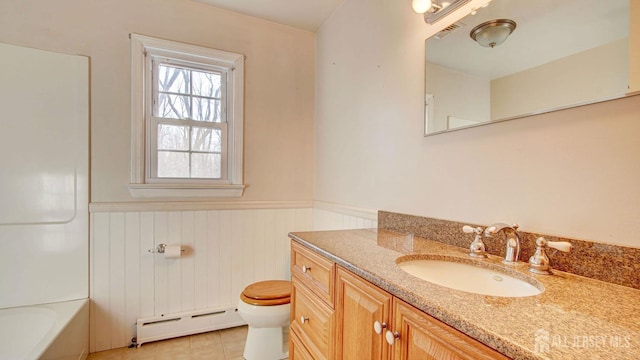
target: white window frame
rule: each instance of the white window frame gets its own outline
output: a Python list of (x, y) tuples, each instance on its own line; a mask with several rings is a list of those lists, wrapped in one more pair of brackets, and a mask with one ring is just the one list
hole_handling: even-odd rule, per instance
[[(131, 146), (131, 176), (129, 189), (133, 197), (209, 198), (242, 196), (245, 187), (243, 183), (243, 115), (244, 55), (165, 40), (135, 34), (131, 34), (131, 78), (132, 84), (131, 123), (132, 127)], [(221, 126), (226, 126), (226, 146), (223, 151), (227, 153), (223, 158), (223, 180), (159, 178), (155, 177), (155, 168), (152, 158), (152, 137), (149, 132), (155, 130), (154, 124), (159, 120), (152, 116), (152, 100), (153, 94), (152, 73), (153, 69), (151, 56), (173, 59), (183, 63), (205, 64), (223, 69), (227, 72), (227, 101), (225, 106), (227, 122)]]

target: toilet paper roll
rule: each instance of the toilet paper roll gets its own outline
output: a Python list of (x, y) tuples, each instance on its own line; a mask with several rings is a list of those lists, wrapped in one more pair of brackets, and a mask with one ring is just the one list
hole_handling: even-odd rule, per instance
[(175, 258), (179, 258), (181, 255), (181, 246), (179, 245), (167, 245), (165, 248), (164, 257), (168, 259)]

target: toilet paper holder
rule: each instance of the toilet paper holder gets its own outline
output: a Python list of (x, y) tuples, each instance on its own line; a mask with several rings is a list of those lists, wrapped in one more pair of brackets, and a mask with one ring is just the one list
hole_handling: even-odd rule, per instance
[[(167, 246), (167, 244), (163, 243), (161, 243), (157, 245), (157, 247), (152, 249), (148, 249), (148, 252), (153, 253), (158, 253), (162, 254), (165, 253), (165, 250)], [(186, 251), (185, 250), (181, 248), (180, 251), (182, 252)]]

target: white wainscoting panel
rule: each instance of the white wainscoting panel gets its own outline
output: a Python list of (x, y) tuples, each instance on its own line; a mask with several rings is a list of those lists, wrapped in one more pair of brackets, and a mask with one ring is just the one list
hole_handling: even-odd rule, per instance
[[(91, 217), (90, 272), (91, 321), (90, 330), (90, 352), (128, 346), (135, 335), (136, 318), (235, 305), (243, 288), (249, 283), (266, 279), (290, 279), (290, 258), (288, 232), (312, 230), (314, 213), (312, 208), (262, 209), (231, 210), (125, 211), (92, 212)], [(185, 251), (180, 259), (165, 259), (163, 255), (147, 252), (161, 243), (180, 244)], [(373, 224), (362, 224), (369, 228)]]
[(357, 208), (331, 203), (323, 202), (314, 202), (313, 217), (313, 226), (314, 230), (337, 230), (350, 229), (373, 228), (377, 228), (377, 211)]

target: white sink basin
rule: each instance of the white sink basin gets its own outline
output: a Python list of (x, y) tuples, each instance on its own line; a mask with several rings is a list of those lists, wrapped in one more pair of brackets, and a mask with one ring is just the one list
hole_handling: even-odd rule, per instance
[(541, 294), (544, 288), (541, 284), (531, 277), (524, 275), (519, 275), (522, 279), (507, 274), (503, 271), (497, 270), (498, 266), (488, 263), (483, 265), (478, 261), (450, 257), (434, 256), (426, 256), (418, 259), (414, 257), (401, 257), (396, 261), (399, 267), (411, 275), (438, 285), (462, 291), (478, 294), (502, 297), (525, 297)]

